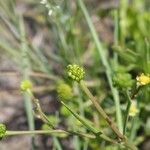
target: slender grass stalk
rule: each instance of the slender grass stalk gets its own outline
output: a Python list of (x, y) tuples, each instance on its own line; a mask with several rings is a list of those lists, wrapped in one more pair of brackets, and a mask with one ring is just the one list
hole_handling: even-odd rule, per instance
[(55, 137), (53, 137), (53, 139), (54, 145), (57, 150), (63, 150), (58, 139)]
[(118, 45), (119, 43), (119, 12), (117, 8), (114, 12), (114, 19), (115, 23), (114, 36), (114, 41), (115, 43), (113, 44)]
[(19, 34), (15, 28), (10, 22), (11, 21), (9, 21), (5, 18), (3, 14), (0, 13), (0, 17), (3, 21), (6, 26), (14, 38), (18, 41), (20, 40), (20, 38)]
[[(115, 10), (114, 11), (114, 22), (115, 24), (114, 28), (115, 26), (114, 33), (114, 45), (117, 46), (118, 46), (119, 42), (119, 16), (118, 9), (117, 9)], [(115, 65), (118, 65), (118, 55), (115, 51), (114, 53), (114, 59)]]
[(59, 22), (60, 21), (56, 22), (56, 26), (57, 26), (58, 33), (60, 40), (61, 44), (63, 48), (64, 55), (65, 59), (67, 59), (67, 55), (68, 47), (65, 37), (64, 33), (60, 24)]
[(81, 150), (81, 145), (79, 137), (75, 135), (73, 139), (74, 143), (73, 142), (74, 148), (76, 150)]
[(131, 130), (129, 138), (130, 141), (134, 141), (134, 140), (136, 136), (139, 122), (139, 116), (138, 115), (133, 118), (132, 119), (132, 126), (130, 132)]
[(120, 3), (119, 16), (120, 14), (120, 31), (121, 29), (120, 35), (120, 39), (122, 47), (126, 46), (125, 45), (125, 38), (126, 34), (127, 30), (126, 32), (127, 28), (127, 19), (126, 15), (127, 15), (128, 1), (126, 0), (121, 0)]
[[(0, 43), (0, 47), (4, 52), (5, 50), (5, 54), (7, 52), (10, 56), (15, 58), (15, 57), (19, 58), (20, 55), (16, 52), (16, 49), (12, 47), (12, 46), (8, 44), (8, 42), (3, 41), (5, 40), (1, 40)], [(16, 63), (18, 60), (19, 59), (15, 59)], [(17, 50), (19, 51), (18, 48)]]
[(89, 27), (93, 38), (99, 54), (101, 59), (102, 63), (106, 70), (106, 72), (105, 72), (111, 89), (115, 103), (116, 109), (116, 113), (117, 123), (120, 131), (122, 132), (123, 130), (122, 116), (120, 107), (119, 96), (117, 89), (115, 88), (114, 87), (112, 83), (111, 73), (111, 69), (109, 65), (108, 60), (104, 51), (104, 49), (100, 41), (96, 32), (93, 24), (91, 19), (85, 6), (83, 2), (83, 0), (77, 0), (80, 7), (86, 19), (87, 23)]
[(125, 117), (124, 124), (123, 133), (125, 136), (126, 130), (126, 128), (129, 116), (129, 112), (131, 104), (131, 99), (129, 95), (128, 91), (126, 91), (126, 96), (128, 100), (127, 107), (126, 106)]
[[(21, 38), (21, 42), (22, 58), (22, 68), (23, 78), (24, 80), (29, 78), (29, 62), (27, 54), (28, 48), (26, 44), (25, 33), (24, 25), (22, 16), (19, 17), (20, 28)], [(24, 100), (25, 108), (27, 116), (29, 128), (29, 130), (32, 130), (30, 131), (34, 130), (34, 119), (32, 111), (32, 103), (30, 98), (28, 94), (26, 93), (24, 93)], [(34, 150), (34, 137), (32, 137), (32, 150)]]
[(42, 71), (48, 74), (51, 74), (52, 72), (52, 67), (51, 67), (49, 63), (48, 65), (48, 60), (47, 59), (40, 49), (38, 48), (29, 41), (28, 40), (28, 44), (30, 48), (32, 51), (33, 55), (35, 55), (36, 60), (35, 58), (36, 61), (36, 63), (37, 61), (40, 67), (41, 69), (42, 67)]

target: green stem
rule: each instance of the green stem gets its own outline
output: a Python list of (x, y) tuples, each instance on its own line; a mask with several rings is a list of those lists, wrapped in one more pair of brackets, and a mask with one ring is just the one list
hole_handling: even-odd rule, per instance
[(110, 127), (118, 137), (126, 146), (132, 150), (137, 150), (137, 149), (133, 144), (129, 142), (127, 138), (119, 131), (115, 124), (111, 119), (105, 112), (102, 107), (101, 107), (97, 101), (98, 100), (94, 97), (85, 84), (84, 81), (80, 81), (80, 85), (82, 89), (90, 99), (100, 115), (104, 118)]
[(83, 0), (77, 0), (80, 7), (86, 19), (87, 23), (89, 27), (93, 38), (99, 54), (103, 65), (105, 67), (106, 73), (107, 78), (112, 92), (115, 103), (116, 109), (116, 115), (118, 127), (121, 132), (123, 131), (122, 116), (120, 107), (119, 96), (117, 89), (113, 87), (111, 75), (111, 69), (109, 65), (108, 60), (104, 51), (104, 49), (101, 43), (95, 30), (94, 26), (90, 17), (87, 10), (85, 4), (84, 6)]
[(123, 139), (124, 137), (117, 128), (115, 124), (109, 117), (105, 112), (101, 106), (99, 104), (96, 99), (89, 90), (85, 84), (83, 80), (81, 82), (80, 80), (80, 85), (82, 89), (87, 95), (89, 97), (93, 104), (96, 108), (98, 112), (107, 122), (112, 129), (120, 139)]
[(126, 91), (126, 96), (128, 100), (127, 107), (126, 106), (125, 117), (124, 124), (123, 133), (125, 136), (126, 130), (126, 128), (129, 116), (129, 112), (131, 104), (131, 99), (129, 95), (128, 91)]
[(139, 116), (134, 116), (136, 117), (132, 118), (132, 126), (130, 131), (132, 131), (130, 133), (129, 140), (132, 141), (135, 139), (137, 133), (139, 122), (138, 123), (139, 119), (138, 120)]
[(55, 137), (53, 137), (53, 139), (54, 145), (57, 150), (62, 150), (61, 144), (60, 144), (59, 140)]
[[(26, 42), (25, 33), (25, 29), (22, 15), (20, 15), (19, 20), (20, 26), (21, 42), (22, 58), (21, 57), (22, 63), (22, 67), (23, 79), (26, 80), (24, 79), (29, 79), (30, 61), (29, 63), (28, 54), (27, 55), (28, 51), (28, 47)], [(34, 119), (32, 111), (32, 103), (29, 96), (28, 97), (27, 93), (24, 93), (24, 100), (26, 112), (28, 121), (29, 127), (30, 130), (34, 130)]]
[(54, 127), (50, 121), (47, 117), (43, 112), (38, 99), (35, 98), (31, 90), (30, 89), (26, 91), (26, 95), (27, 93), (29, 97), (30, 96), (35, 108), (34, 109), (35, 116), (36, 114), (38, 118), (39, 117), (43, 122), (47, 124), (52, 128), (54, 128)]
[(128, 100), (128, 101), (125, 114), (124, 126), (123, 131), (124, 136), (126, 132), (126, 127), (128, 122), (129, 114), (130, 107), (131, 105), (131, 101), (134, 100), (134, 99), (141, 88), (141, 86), (138, 86), (132, 93), (132, 95), (130, 96), (128, 91), (127, 90), (125, 94)]
[(83, 133), (81, 132), (67, 131), (59, 129), (57, 130), (40, 130), (26, 131), (8, 131), (6, 132), (6, 136), (10, 136), (21, 135), (27, 135), (42, 134), (57, 134), (62, 135), (60, 134), (65, 135), (72, 135), (73, 134), (83, 137), (94, 139), (96, 138), (95, 135)]
[[(76, 135), (82, 137), (93, 139), (94, 139), (98, 138), (94, 135), (81, 132), (73, 131), (67, 131), (59, 129), (55, 130), (42, 130), (26, 131), (8, 131), (6, 132), (6, 136), (10, 136), (21, 135), (28, 135), (43, 134), (48, 134), (57, 135), (61, 136), (61, 134), (64, 135)], [(117, 143), (116, 141), (111, 139), (105, 135), (103, 134), (99, 135), (99, 136), (107, 141), (108, 141), (114, 144), (118, 144)]]

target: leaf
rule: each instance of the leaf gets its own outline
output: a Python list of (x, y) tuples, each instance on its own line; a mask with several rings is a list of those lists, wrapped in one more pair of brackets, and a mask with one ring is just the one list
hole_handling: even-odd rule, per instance
[(85, 126), (88, 127), (86, 128), (95, 134), (98, 135), (101, 133), (103, 132), (99, 131), (100, 130), (93, 127), (93, 123), (82, 117), (73, 111), (72, 112), (71, 108), (68, 107), (70, 106), (68, 106), (63, 102), (61, 101), (62, 104), (66, 107), (68, 111), (70, 111), (71, 114), (77, 119)]

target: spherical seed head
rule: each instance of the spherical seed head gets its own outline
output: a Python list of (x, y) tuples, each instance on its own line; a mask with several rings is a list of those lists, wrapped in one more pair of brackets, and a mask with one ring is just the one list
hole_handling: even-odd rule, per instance
[(22, 91), (26, 91), (31, 89), (32, 87), (32, 83), (28, 80), (23, 80), (21, 83), (20, 88)]
[(4, 124), (0, 124), (0, 138), (3, 138), (6, 134), (6, 126)]
[(75, 64), (72, 64), (71, 66), (71, 64), (67, 66), (67, 72), (69, 77), (78, 82), (79, 82), (84, 78), (85, 72), (83, 68)]
[(138, 75), (136, 79), (137, 81), (137, 83), (141, 86), (146, 85), (150, 83), (150, 76), (148, 75), (146, 75), (142, 73), (139, 77)]
[(64, 83), (59, 83), (57, 87), (57, 91), (58, 95), (60, 98), (60, 99), (64, 100), (68, 100), (72, 98), (73, 96), (72, 90), (70, 86), (68, 84)]

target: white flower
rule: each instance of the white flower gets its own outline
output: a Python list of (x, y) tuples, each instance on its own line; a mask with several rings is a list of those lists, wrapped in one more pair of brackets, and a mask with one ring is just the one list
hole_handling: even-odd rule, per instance
[(47, 2), (47, 0), (41, 0), (40, 3), (42, 4), (46, 4)]
[(51, 8), (48, 13), (49, 16), (51, 16), (53, 11), (52, 10)]

